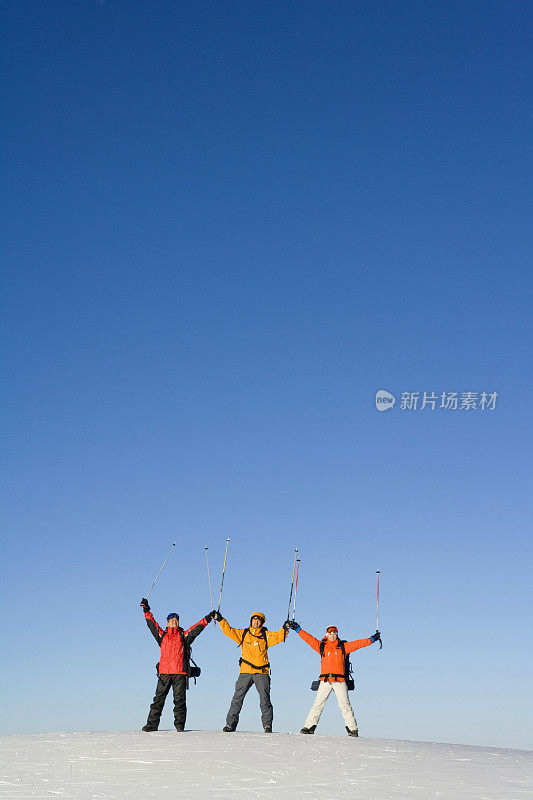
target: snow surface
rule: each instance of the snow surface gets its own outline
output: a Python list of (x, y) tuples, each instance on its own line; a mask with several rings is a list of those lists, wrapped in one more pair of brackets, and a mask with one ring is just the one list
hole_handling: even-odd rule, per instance
[(147, 734), (139, 731), (112, 731), (0, 736), (0, 797), (21, 800), (28, 798), (61, 798), (149, 800), (185, 799), (190, 800), (300, 800), (341, 800), (348, 797), (366, 800), (448, 798), (455, 800), (526, 800), (533, 797), (533, 752), (479, 747), (331, 736), (273, 733), (190, 731), (179, 734), (173, 730)]

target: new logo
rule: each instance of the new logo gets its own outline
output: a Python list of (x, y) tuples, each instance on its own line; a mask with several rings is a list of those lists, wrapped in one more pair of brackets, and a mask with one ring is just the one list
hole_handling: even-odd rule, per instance
[(377, 411), (385, 411), (393, 408), (396, 401), (395, 396), (385, 390), (377, 390), (375, 397), (375, 403)]

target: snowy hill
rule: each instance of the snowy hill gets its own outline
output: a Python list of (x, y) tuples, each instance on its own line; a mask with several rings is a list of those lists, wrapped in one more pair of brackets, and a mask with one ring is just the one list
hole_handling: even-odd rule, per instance
[(54, 798), (153, 800), (233, 800), (341, 800), (345, 798), (368, 800), (447, 798), (455, 800), (522, 800), (533, 795), (533, 752), (467, 746), (340, 737), (324, 735), (305, 736), (297, 734), (236, 732), (189, 731), (181, 735), (172, 730), (148, 734), (135, 731), (112, 731), (0, 736), (1, 767), (0, 774), (0, 798)]

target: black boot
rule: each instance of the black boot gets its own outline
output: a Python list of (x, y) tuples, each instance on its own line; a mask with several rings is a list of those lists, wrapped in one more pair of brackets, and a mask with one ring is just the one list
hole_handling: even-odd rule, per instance
[(349, 736), (354, 737), (358, 737), (358, 731), (357, 729), (353, 730), (350, 730), (346, 725), (345, 727), (347, 732)]
[(184, 732), (184, 725), (180, 724), (176, 724), (175, 727), (176, 731), (179, 732)]
[(272, 733), (272, 727), (268, 725), (266, 726), (264, 726), (264, 732), (267, 733)]
[(316, 725), (312, 725), (312, 726), (308, 728), (304, 727), (301, 729), (300, 733), (305, 734), (314, 734), (315, 728), (316, 730)]
[(222, 730), (225, 732), (233, 732), (236, 730), (236, 726), (226, 725)]
[(155, 727), (148, 724), (147, 723), (144, 727), (143, 725), (142, 731), (147, 732), (154, 732), (158, 730), (158, 727)]

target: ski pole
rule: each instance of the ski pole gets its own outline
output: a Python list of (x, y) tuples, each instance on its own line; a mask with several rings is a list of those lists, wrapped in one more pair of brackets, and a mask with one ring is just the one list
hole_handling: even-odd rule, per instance
[(293, 591), (295, 576), (296, 567), (298, 555), (298, 549), (296, 549), (295, 552), (295, 557), (293, 571), (291, 586), (290, 593), (288, 608), (287, 619), (288, 620), (290, 616), (290, 610), (292, 599)]
[(377, 615), (376, 630), (379, 630), (379, 581), (380, 571), (378, 570), (376, 574), (377, 574)]
[(228, 548), (228, 547), (230, 539), (228, 538), (226, 541), (226, 548), (223, 568), (222, 575), (220, 593), (219, 597), (219, 601), (217, 610), (220, 611), (221, 599), (225, 573)]
[(146, 596), (146, 600), (148, 598), (158, 578), (162, 571), (170, 556), (172, 551), (176, 544), (176, 542), (174, 542), (171, 548), (156, 577)]
[(300, 558), (297, 558), (296, 577), (295, 586), (294, 599), (292, 617), (293, 622), (295, 618), (295, 610), (297, 593), (298, 585), (298, 580), (299, 570)]
[(211, 586), (210, 573), (209, 565), (208, 552), (208, 548), (206, 545), (205, 549), (206, 553), (207, 568), (209, 587), (210, 598), (211, 604), (211, 608), (213, 608), (212, 590)]
[[(380, 572), (378, 569), (377, 574), (377, 614), (376, 631), (380, 630), (379, 629), (379, 584)], [(380, 638), (380, 649), (382, 649), (382, 643)]]

